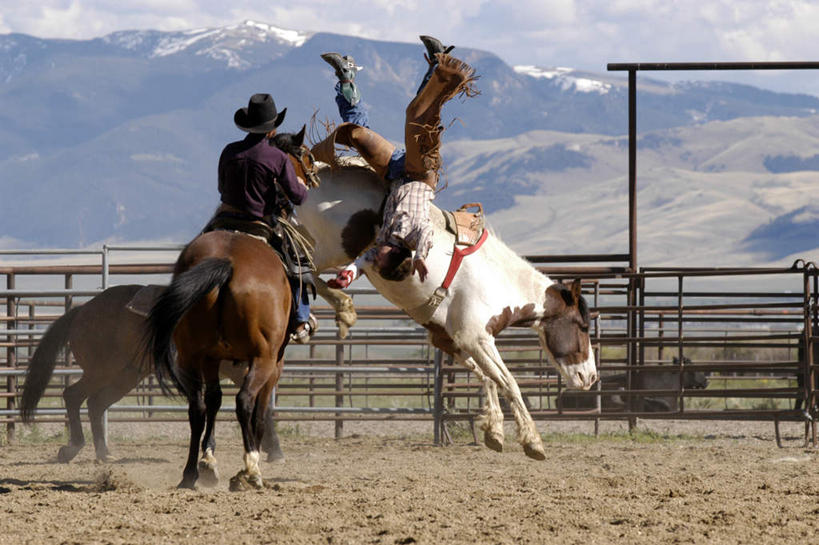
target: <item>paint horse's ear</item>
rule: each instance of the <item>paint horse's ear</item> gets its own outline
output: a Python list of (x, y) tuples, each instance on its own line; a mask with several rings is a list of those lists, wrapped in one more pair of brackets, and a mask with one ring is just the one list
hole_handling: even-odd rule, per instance
[(293, 138), (293, 144), (297, 147), (301, 147), (303, 144), (305, 135), (306, 125), (305, 123), (302, 128)]

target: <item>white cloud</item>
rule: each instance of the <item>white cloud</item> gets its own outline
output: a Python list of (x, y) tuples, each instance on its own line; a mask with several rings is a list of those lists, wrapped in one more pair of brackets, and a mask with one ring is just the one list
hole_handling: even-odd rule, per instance
[[(0, 32), (21, 32), (43, 37), (89, 38), (124, 29), (176, 30), (230, 25), (248, 19), (296, 30), (332, 32), (382, 40), (416, 42), (419, 34), (437, 35), (446, 43), (492, 51), (511, 64), (530, 64), (542, 66), (568, 66), (604, 72), (607, 62), (795, 60), (812, 60), (818, 47), (815, 30), (819, 24), (819, 4), (813, 0), (709, 0), (477, 0), (361, 0), (354, 2), (311, 0), (274, 4), (267, 0), (139, 0), (39, 0), (35, 2), (0, 0)], [(719, 73), (718, 78), (775, 82), (782, 74)], [(787, 81), (801, 81), (819, 93), (819, 75), (789, 74)], [(709, 76), (684, 73), (676, 76), (691, 79)]]

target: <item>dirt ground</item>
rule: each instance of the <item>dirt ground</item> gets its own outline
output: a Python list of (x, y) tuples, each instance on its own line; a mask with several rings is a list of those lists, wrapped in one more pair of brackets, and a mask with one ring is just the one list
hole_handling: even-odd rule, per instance
[(541, 423), (549, 457), (544, 463), (526, 459), (509, 429), (506, 453), (497, 453), (471, 443), (470, 434), (458, 433), (454, 447), (433, 446), (430, 426), (395, 423), (376, 431), (365, 425), (346, 424), (344, 439), (334, 440), (330, 423), (282, 429), (286, 460), (262, 465), (268, 487), (262, 491), (228, 492), (227, 481), (241, 466), (241, 442), (233, 424), (220, 424), (218, 455), (222, 480), (215, 489), (176, 490), (186, 454), (186, 430), (154, 432), (112, 424), (113, 464), (97, 464), (88, 445), (70, 465), (56, 464), (56, 440), (24, 440), (0, 447), (0, 543), (328, 543), (558, 543), (562, 544), (659, 543), (819, 543), (819, 451), (802, 448), (800, 425), (785, 427), (785, 449), (776, 447), (772, 424), (640, 422), (640, 432), (629, 437), (621, 423), (608, 423), (599, 439), (590, 434), (590, 424)]

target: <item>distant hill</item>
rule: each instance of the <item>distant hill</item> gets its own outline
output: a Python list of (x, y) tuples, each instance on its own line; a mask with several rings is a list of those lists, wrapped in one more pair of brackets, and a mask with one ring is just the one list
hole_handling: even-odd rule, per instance
[[(182, 32), (124, 31), (91, 40), (49, 40), (16, 34), (0, 35), (0, 240), (2, 246), (75, 247), (106, 241), (186, 240), (198, 230), (216, 205), (215, 168), (220, 149), (229, 141), (243, 136), (232, 124), (232, 113), (254, 92), (271, 91), (279, 107), (289, 108), (283, 130), (296, 130), (313, 117), (336, 121), (332, 71), (318, 56), (327, 50), (352, 54), (364, 68), (357, 79), (369, 108), (373, 128), (401, 145), (404, 110), (426, 68), (421, 44), (370, 41), (351, 36), (284, 30), (268, 24), (249, 22), (226, 27)], [(626, 143), (626, 81), (618, 74), (592, 74), (564, 68), (510, 66), (490, 52), (458, 47), (455, 52), (478, 70), (480, 96), (450, 103), (444, 111), (446, 179), (450, 186), (437, 197), (444, 206), (481, 199), (504, 237), (530, 252), (624, 250)], [(801, 192), (806, 171), (816, 171), (819, 99), (810, 95), (777, 93), (739, 84), (694, 82), (671, 84), (639, 77), (638, 105), (641, 244), (651, 258), (664, 259), (668, 245), (651, 246), (651, 235), (673, 232), (686, 252), (703, 242), (694, 233), (718, 220), (738, 244), (722, 251), (742, 259), (771, 258), (771, 240), (803, 226), (784, 218), (774, 231), (754, 231), (781, 217), (802, 218), (796, 211), (806, 202), (784, 202), (775, 187)], [(809, 238), (794, 235), (792, 249), (810, 246)], [(711, 215), (702, 216), (707, 208), (696, 192), (711, 203)], [(579, 223), (578, 227), (564, 227), (563, 219)]]

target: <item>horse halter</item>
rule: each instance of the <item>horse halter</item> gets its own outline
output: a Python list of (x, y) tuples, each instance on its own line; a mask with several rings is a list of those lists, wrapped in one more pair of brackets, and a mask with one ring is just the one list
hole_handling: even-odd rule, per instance
[(290, 153), (291, 158), (298, 175), (300, 171), (307, 183), (308, 187), (313, 188), (319, 187), (320, 183), (318, 175), (318, 170), (317, 163), (310, 149), (303, 145), (298, 148), (298, 153)]

